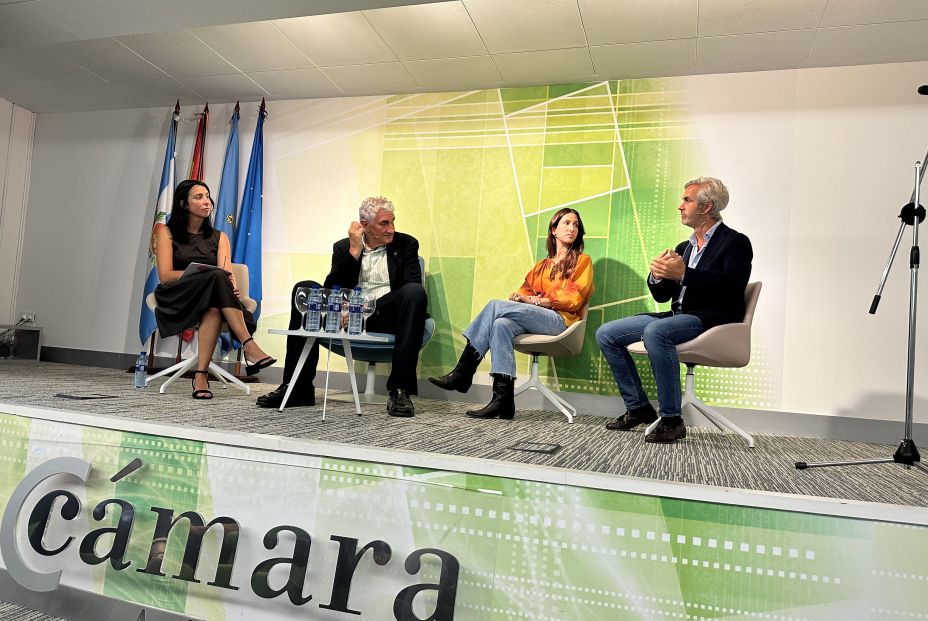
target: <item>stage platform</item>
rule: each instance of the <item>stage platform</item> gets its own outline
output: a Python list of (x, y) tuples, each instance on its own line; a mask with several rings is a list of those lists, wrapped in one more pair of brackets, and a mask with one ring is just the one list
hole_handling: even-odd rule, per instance
[[(894, 464), (866, 465), (797, 471), (794, 462), (881, 458), (891, 456), (896, 446), (755, 433), (756, 447), (750, 448), (736, 435), (723, 436), (712, 427), (690, 427), (686, 439), (674, 445), (644, 444), (642, 432), (610, 432), (603, 427), (609, 419), (580, 413), (572, 425), (553, 411), (518, 409), (514, 421), (476, 421), (463, 415), (473, 404), (416, 398), (416, 417), (407, 419), (389, 417), (382, 406), (362, 405), (362, 416), (355, 415), (353, 403), (329, 401), (325, 423), (321, 419), (321, 390), (317, 389), (317, 407), (288, 408), (283, 412), (255, 407), (255, 398), (276, 386), (261, 383), (251, 384), (251, 397), (234, 388), (223, 389), (213, 381), (214, 400), (193, 401), (187, 382), (175, 382), (165, 394), (158, 394), (158, 383), (140, 391), (133, 388), (131, 375), (118, 370), (28, 361), (0, 360), (0, 402), (144, 421), (169, 427), (194, 428), (337, 443), (359, 446), (358, 459), (364, 459), (362, 446), (511, 462), (628, 477), (805, 496), (920, 507), (928, 507), (928, 473)], [(512, 448), (521, 442), (545, 443), (561, 447), (551, 454), (520, 451)]]

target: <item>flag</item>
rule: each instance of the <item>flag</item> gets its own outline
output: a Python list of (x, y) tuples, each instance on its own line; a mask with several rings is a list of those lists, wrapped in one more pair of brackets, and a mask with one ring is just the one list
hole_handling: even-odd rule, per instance
[(204, 108), (203, 112), (198, 115), (199, 118), (191, 162), (190, 172), (187, 178), (199, 181), (203, 181), (203, 175), (205, 148), (205, 139), (208, 122), (209, 111), (207, 102)]
[[(222, 171), (213, 224), (215, 229), (225, 233), (230, 241), (230, 248), (234, 246), (238, 191), (239, 165), (239, 146), (238, 125), (240, 113), (240, 108), (237, 102), (230, 120), (230, 131)], [(222, 353), (227, 353), (233, 346), (233, 340), (229, 334), (225, 332), (220, 335), (219, 342)]]
[(267, 114), (265, 100), (262, 99), (249, 162), (232, 255), (232, 262), (246, 264), (249, 271), (249, 296), (258, 302), (258, 306), (254, 313), (256, 320), (260, 313), (260, 303), (263, 297), (262, 286), (261, 246), (262, 228), (263, 154), (263, 125)]
[(156, 320), (153, 312), (147, 305), (145, 301), (148, 295), (153, 292), (159, 281), (155, 260), (156, 235), (158, 230), (165, 225), (170, 214), (175, 184), (175, 139), (177, 126), (180, 115), (179, 99), (175, 106), (170, 125), (156, 207), (149, 243), (148, 254), (151, 267), (146, 281), (143, 294), (139, 325), (139, 333), (141, 345), (145, 346), (156, 327)]
[(234, 247), (238, 191), (239, 167), (239, 141), (238, 128), (240, 107), (237, 102), (230, 121), (230, 131), (222, 171), (213, 224), (214, 228), (226, 234), (230, 241), (230, 247)]

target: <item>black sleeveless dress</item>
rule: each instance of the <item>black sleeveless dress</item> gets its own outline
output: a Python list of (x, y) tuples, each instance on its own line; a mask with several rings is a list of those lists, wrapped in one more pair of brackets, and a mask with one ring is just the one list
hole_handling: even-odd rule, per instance
[[(203, 313), (210, 307), (220, 308), (229, 307), (243, 309), (227, 275), (222, 270), (211, 270), (187, 275), (168, 285), (158, 285), (154, 292), (157, 305), (155, 316), (161, 338), (176, 335), (183, 331), (197, 326)], [(187, 242), (179, 242), (172, 239), (173, 259), (173, 270), (183, 270), (193, 262), (217, 265), (218, 247), (220, 236), (219, 231), (214, 231), (210, 239), (204, 239), (201, 234), (189, 234)]]

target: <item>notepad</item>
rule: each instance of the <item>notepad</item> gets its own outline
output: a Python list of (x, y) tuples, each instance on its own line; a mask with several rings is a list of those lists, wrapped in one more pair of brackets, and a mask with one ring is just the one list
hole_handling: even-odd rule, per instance
[(203, 272), (213, 270), (219, 270), (227, 274), (232, 274), (230, 272), (214, 265), (213, 265), (194, 262), (189, 264), (180, 277), (182, 278), (198, 272)]

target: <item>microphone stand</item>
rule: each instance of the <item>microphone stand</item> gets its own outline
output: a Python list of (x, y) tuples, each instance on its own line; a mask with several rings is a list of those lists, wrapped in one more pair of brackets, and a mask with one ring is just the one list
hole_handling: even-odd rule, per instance
[[(914, 466), (928, 472), (928, 468), (920, 463), (920, 455), (912, 438), (913, 416), (916, 331), (917, 290), (920, 255), (918, 242), (919, 224), (925, 219), (926, 211), (920, 203), (920, 186), (926, 170), (921, 162), (915, 162), (915, 184), (910, 203), (904, 206), (898, 216), (902, 221), (876, 293), (869, 309), (869, 314), (875, 314), (886, 281), (901, 240), (905, 226), (909, 225), (913, 226), (913, 239), (910, 254), (910, 285), (908, 329), (906, 392), (904, 432), (900, 444), (892, 457), (846, 461), (805, 463), (796, 461), (795, 468), (801, 471), (810, 468), (863, 464), (898, 463), (909, 469)], [(928, 161), (927, 152), (923, 161)]]

